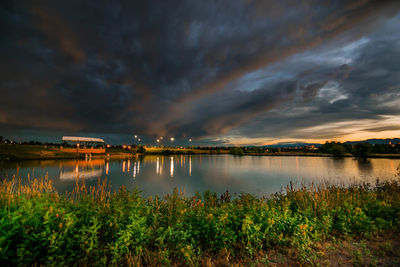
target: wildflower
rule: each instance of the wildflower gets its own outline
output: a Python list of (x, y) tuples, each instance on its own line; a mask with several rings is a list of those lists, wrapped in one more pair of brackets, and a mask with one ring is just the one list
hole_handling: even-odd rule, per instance
[(62, 228), (63, 227), (63, 223), (59, 223), (59, 228)]
[(274, 225), (275, 223), (274, 219), (272, 218), (268, 218), (268, 224), (270, 225)]
[(226, 212), (225, 214), (221, 215), (220, 218), (221, 221), (225, 221), (227, 219), (228, 215)]
[(54, 207), (50, 206), (49, 211), (51, 214), (53, 212), (53, 208)]
[(211, 220), (213, 218), (213, 214), (209, 213), (211, 214), (208, 214), (206, 218), (209, 220)]
[(57, 212), (56, 217), (59, 218), (59, 214)]
[(309, 226), (306, 224), (303, 225), (299, 225), (299, 228), (303, 231)]
[(180, 213), (183, 214), (187, 211), (186, 208), (182, 210), (181, 209)]

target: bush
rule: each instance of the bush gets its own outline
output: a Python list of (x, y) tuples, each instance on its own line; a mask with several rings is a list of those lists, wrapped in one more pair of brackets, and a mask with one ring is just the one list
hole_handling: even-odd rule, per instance
[(91, 189), (78, 182), (74, 191), (65, 195), (59, 195), (52, 186), (51, 179), (32, 180), (26, 185), (22, 185), (15, 179), (11, 181), (3, 180), (0, 185), (0, 265), (79, 265), (83, 264), (98, 265), (174, 265), (199, 265), (204, 258), (215, 257), (222, 252), (237, 258), (253, 258), (260, 252), (278, 246), (292, 247), (298, 249), (306, 260), (308, 251), (313, 242), (329, 237), (344, 235), (362, 236), (385, 229), (399, 229), (400, 199), (400, 184), (396, 182), (379, 183), (375, 186), (367, 185), (355, 185), (348, 187), (328, 186), (317, 188), (287, 186), (286, 192), (276, 194), (268, 198), (261, 198), (246, 194), (242, 194), (232, 198), (228, 192), (218, 197), (216, 193), (206, 192), (202, 195), (186, 196), (176, 190), (163, 198), (155, 197), (143, 198), (138, 191), (129, 192), (124, 188), (112, 193), (104, 182)]
[(229, 153), (234, 155), (238, 155), (240, 156), (244, 154), (244, 152), (242, 148), (238, 147), (232, 147), (231, 149), (230, 147)]

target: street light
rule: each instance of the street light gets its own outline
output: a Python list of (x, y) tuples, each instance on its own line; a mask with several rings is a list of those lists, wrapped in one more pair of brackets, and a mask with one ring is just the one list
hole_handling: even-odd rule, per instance
[(172, 143), (174, 140), (174, 138), (172, 137), (170, 139)]

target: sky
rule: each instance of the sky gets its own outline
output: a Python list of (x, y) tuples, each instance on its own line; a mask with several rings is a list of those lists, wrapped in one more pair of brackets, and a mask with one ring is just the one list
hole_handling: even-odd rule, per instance
[(190, 137), (196, 145), (261, 145), (285, 142), (324, 142), (328, 140), (341, 141), (400, 137), (400, 1), (368, 0), (343, 1), (291, 0), (189, 0), (107, 1), (7, 0), (0, 2), (0, 135), (16, 140), (60, 141), (63, 135), (102, 137), (109, 143), (131, 142), (135, 133), (148, 143), (154, 142), (157, 137), (175, 138), (177, 144), (187, 144)]

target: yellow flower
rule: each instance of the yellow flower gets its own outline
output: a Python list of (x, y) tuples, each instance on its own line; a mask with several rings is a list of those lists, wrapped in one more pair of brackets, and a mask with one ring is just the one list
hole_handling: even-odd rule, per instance
[(272, 218), (268, 218), (268, 224), (270, 225), (274, 225), (275, 223), (274, 219)]
[(208, 214), (206, 218), (209, 220), (213, 218), (213, 214), (209, 213), (211, 214)]

